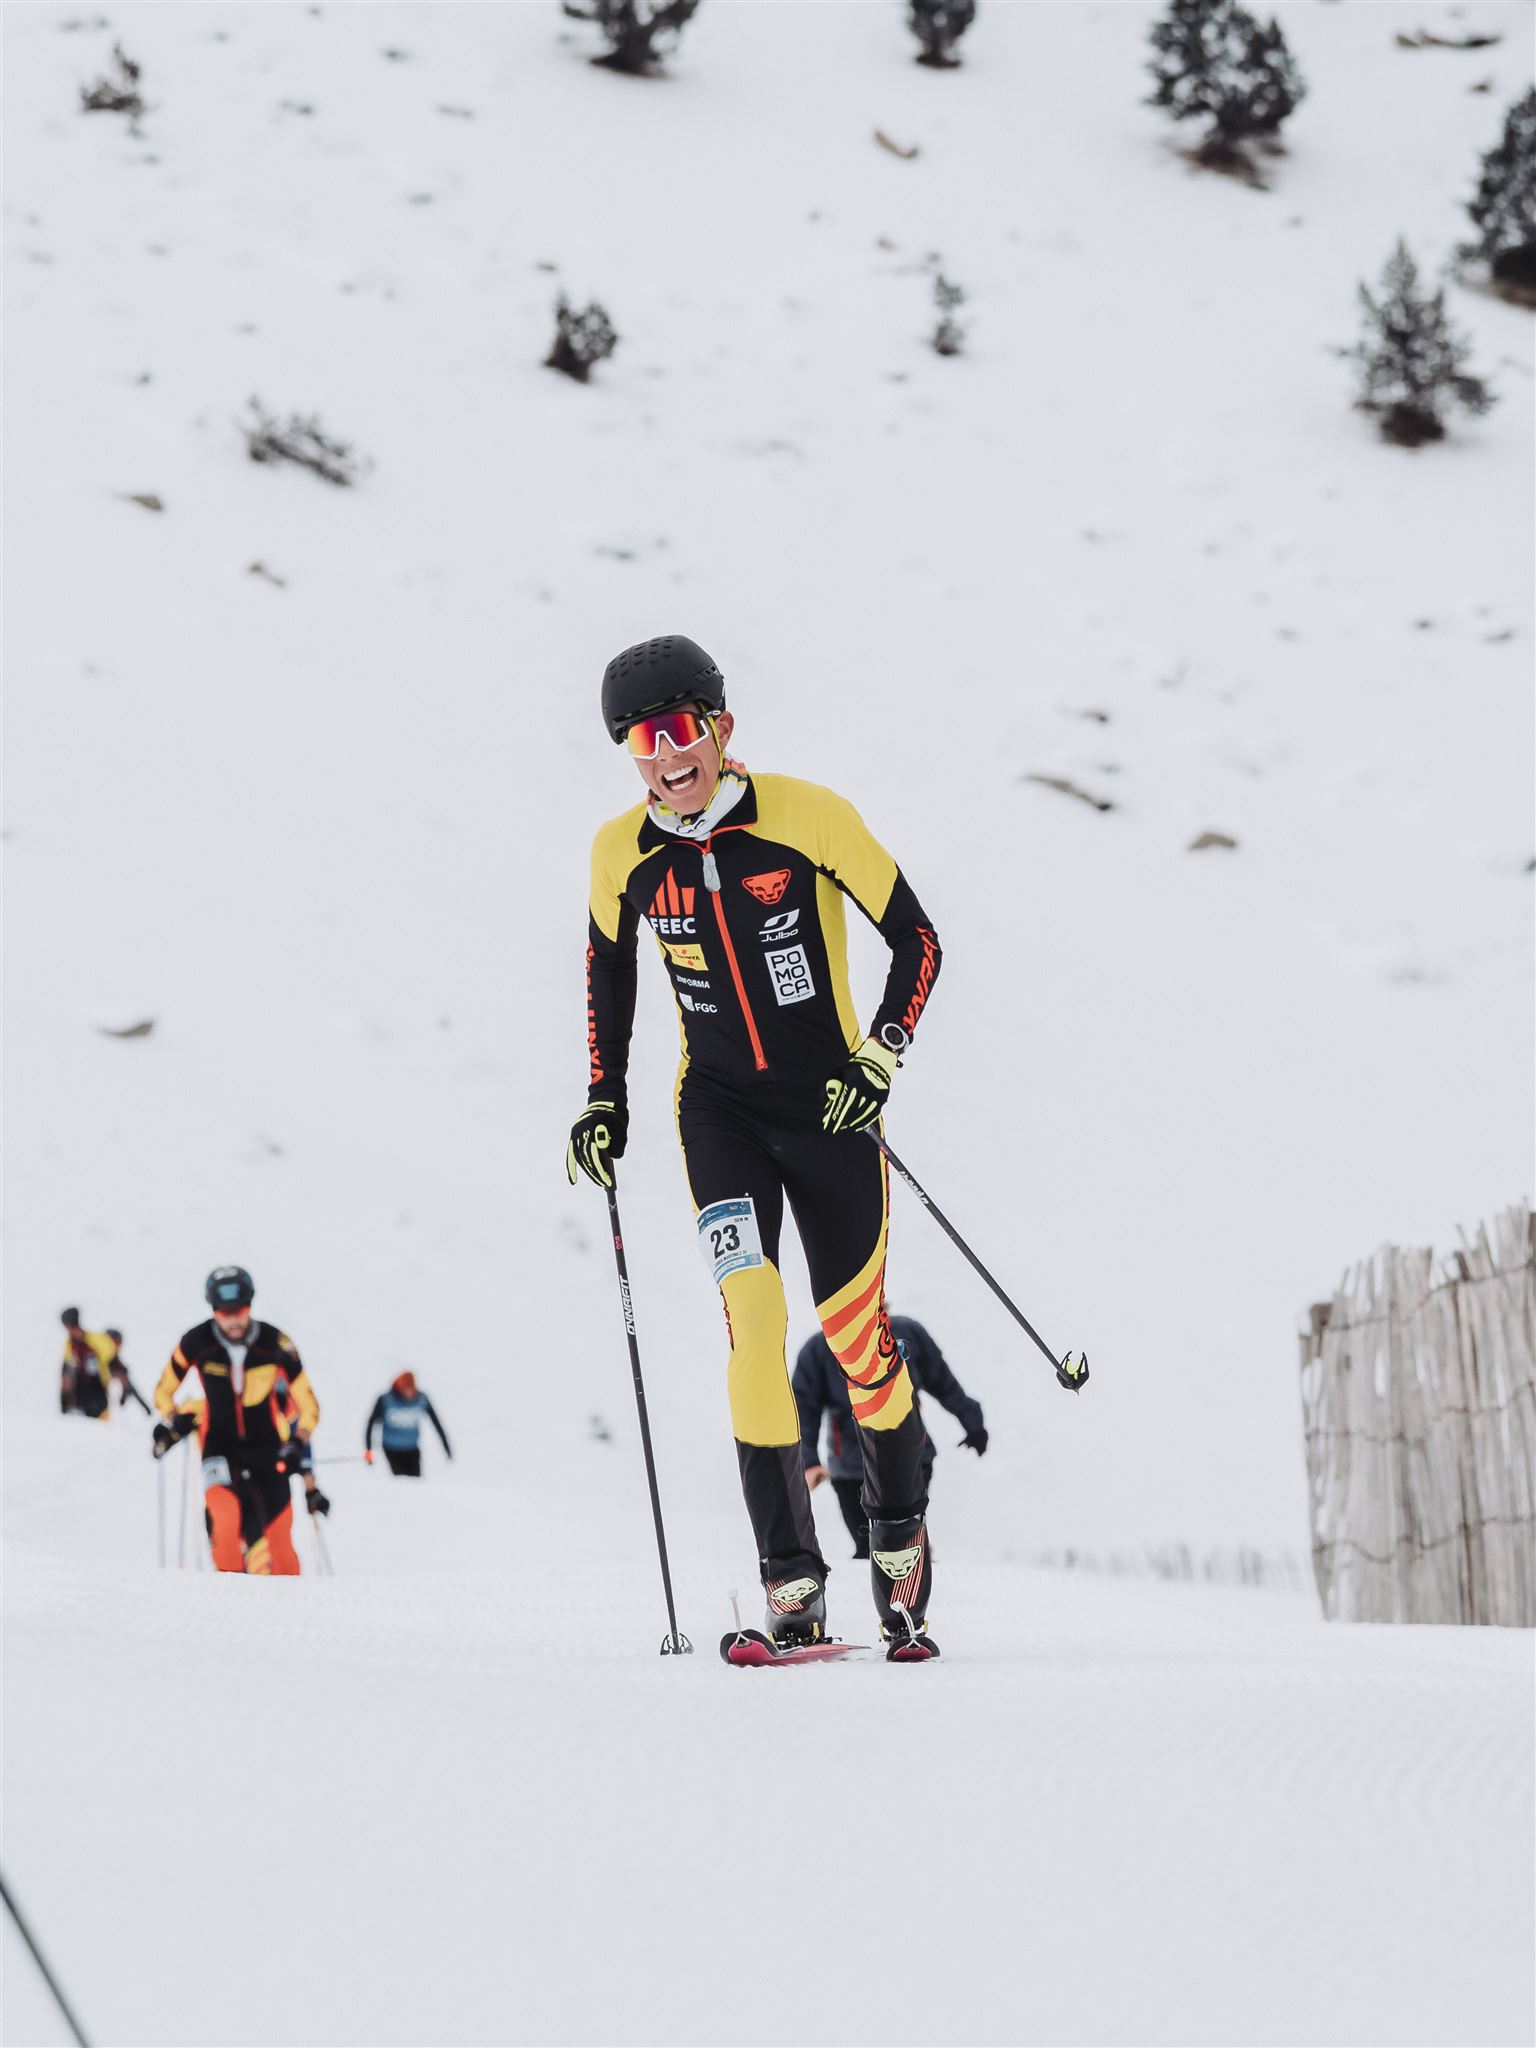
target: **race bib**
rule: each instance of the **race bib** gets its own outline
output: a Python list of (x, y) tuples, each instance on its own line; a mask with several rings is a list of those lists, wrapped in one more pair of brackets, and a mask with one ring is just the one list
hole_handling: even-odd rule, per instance
[(228, 1459), (220, 1455), (203, 1459), (202, 1465), (202, 1481), (205, 1490), (215, 1487), (231, 1487), (233, 1483)]
[(753, 1199), (744, 1196), (715, 1202), (701, 1211), (698, 1218), (700, 1244), (717, 1286), (730, 1274), (746, 1268), (760, 1266), (765, 1263)]

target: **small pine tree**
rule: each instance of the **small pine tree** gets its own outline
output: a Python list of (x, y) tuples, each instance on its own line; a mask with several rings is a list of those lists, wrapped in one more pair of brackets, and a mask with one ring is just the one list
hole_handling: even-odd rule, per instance
[(131, 129), (137, 132), (137, 123), (147, 108), (139, 88), (142, 66), (127, 56), (120, 44), (114, 44), (112, 52), (113, 68), (90, 86), (81, 88), (82, 111), (103, 111), (128, 114)]
[(570, 18), (595, 23), (608, 43), (607, 52), (592, 59), (593, 64), (631, 75), (650, 75), (658, 69), (662, 55), (671, 48), (697, 9), (700, 0), (588, 0), (588, 5), (576, 5), (573, 0), (563, 0), (562, 12)]
[(954, 312), (965, 300), (964, 289), (950, 282), (940, 273), (934, 277), (934, 300), (940, 314), (930, 343), (933, 349), (942, 356), (954, 356), (962, 352), (966, 330), (952, 317)]
[(916, 61), (933, 68), (957, 68), (960, 61), (953, 53), (955, 45), (975, 20), (976, 0), (908, 0), (908, 25), (921, 47)]
[(1508, 111), (1500, 143), (1482, 158), (1478, 189), (1466, 208), (1477, 232), (1476, 239), (1460, 247), (1462, 257), (1485, 260), (1496, 274), (1530, 282), (1536, 263), (1536, 87), (1531, 87)]
[(557, 332), (545, 364), (582, 383), (588, 382), (594, 364), (612, 355), (620, 338), (604, 308), (593, 301), (578, 313), (561, 294), (556, 305)]
[(254, 463), (269, 464), (288, 462), (310, 470), (337, 487), (352, 487), (373, 467), (369, 459), (359, 454), (352, 443), (341, 441), (323, 429), (316, 415), (290, 414), (285, 422), (265, 407), (257, 396), (248, 400), (250, 419), (239, 423), (246, 442), (248, 456)]
[(1306, 89), (1277, 22), (1264, 25), (1231, 0), (1170, 0), (1168, 15), (1153, 25), (1150, 38), (1154, 54), (1149, 64), (1156, 88), (1148, 103), (1167, 110), (1176, 121), (1205, 117), (1213, 126), (1194, 154), (1207, 167), (1253, 171), (1242, 145), (1247, 142), (1274, 143), (1282, 125), (1304, 97)]
[(1348, 354), (1360, 365), (1359, 408), (1377, 417), (1383, 439), (1412, 448), (1444, 437), (1443, 408), (1453, 401), (1475, 416), (1486, 413), (1496, 401), (1488, 387), (1464, 369), (1469, 345), (1452, 332), (1445, 315), (1443, 290), (1421, 294), (1417, 269), (1404, 241), (1400, 239), (1382, 274), (1379, 299), (1362, 283), (1359, 289), (1365, 318), (1363, 337)]

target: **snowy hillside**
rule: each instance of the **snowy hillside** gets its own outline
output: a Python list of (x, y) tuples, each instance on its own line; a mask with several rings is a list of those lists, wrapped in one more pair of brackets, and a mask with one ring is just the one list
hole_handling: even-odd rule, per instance
[[(663, 82), (610, 76), (552, 4), (6, 8), (7, 444), (7, 1853), (47, 1929), (89, 1906), (96, 2025), (117, 2040), (821, 2039), (750, 1994), (801, 1941), (760, 1909), (801, 1881), (815, 1898), (817, 2009), (828, 2040), (1514, 2040), (1528, 2037), (1529, 1642), (1323, 1631), (1308, 1600), (1128, 1588), (1030, 1572), (1043, 1553), (1163, 1544), (1306, 1552), (1294, 1318), (1378, 1241), (1437, 1242), (1531, 1188), (1531, 319), (1459, 286), (1449, 300), (1501, 402), (1417, 455), (1385, 447), (1350, 405), (1355, 296), (1402, 233), (1432, 273), (1466, 231), (1460, 203), (1532, 65), (1528, 9), (1289, 4), (1281, 16), (1310, 87), (1266, 193), (1191, 172), (1143, 98), (1147, 6), (986, 4), (953, 75), (917, 68), (896, 6), (707, 0)], [(1058, 1348), (1087, 1347), (1094, 1382), (1071, 1402), (903, 1191), (893, 1197), (892, 1303), (930, 1323), (993, 1431), (979, 1464), (941, 1431), (933, 1515), (945, 1660), (895, 1711), (922, 1758), (915, 1816), (849, 1730), (890, 1711), (885, 1670), (796, 1675), (774, 1702), (706, 1657), (668, 1668), (601, 1200), (563, 1180), (564, 1137), (584, 1091), (581, 972), (589, 837), (635, 790), (595, 713), (602, 664), (621, 644), (668, 629), (695, 635), (725, 669), (743, 758), (844, 790), (909, 871), (945, 942), (945, 971), (890, 1113), (890, 1137)], [(119, 1325), (145, 1387), (229, 1258), (305, 1351), (338, 1456), (393, 1371), (419, 1371), (461, 1454), (420, 1496), (339, 1467), (335, 1580), (272, 1590), (155, 1574), (153, 1476), (137, 1422), (94, 1434), (54, 1414), (58, 1308)], [(753, 1565), (727, 1430), (718, 1303), (696, 1257), (669, 1111), (676, 1027), (647, 960), (621, 1194), (684, 1625), (708, 1653)], [(294, 1819), (244, 1849), (248, 1900), (293, 1897), (324, 1929), (240, 2015), (212, 2011), (217, 1960), (152, 1952), (175, 1884), (197, 1893), (209, 1817), (190, 1794), (231, 1724), (277, 1728), (295, 1711)], [(375, 465), (355, 491), (246, 461), (236, 421), (252, 394), (354, 440)], [(544, 369), (557, 290), (605, 304), (623, 338), (585, 389)], [(938, 1860), (900, 1860), (848, 1909), (844, 1825), (886, 1800)], [(117, 39), (143, 69), (142, 131), (77, 106)], [(103, 1692), (127, 1747), (59, 1830)], [(929, 351), (933, 255), (967, 291), (965, 354)], [(930, 1959), (889, 1960), (915, 1885), (935, 1920)], [(1475, 53), (1394, 45), (1424, 25), (1503, 37)], [(868, 1627), (864, 1588), (836, 1572), (833, 1626)], [(803, 1270), (789, 1261), (794, 1338), (812, 1325)], [(765, 1856), (769, 1892), (733, 1873), (743, 1844)], [(1005, 1993), (1022, 1926), (1049, 1930)], [(881, 949), (854, 935), (871, 999)]]

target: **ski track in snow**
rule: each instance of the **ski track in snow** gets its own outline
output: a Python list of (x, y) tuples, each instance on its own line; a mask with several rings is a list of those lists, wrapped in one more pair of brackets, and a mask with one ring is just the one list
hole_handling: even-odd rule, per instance
[[(685, 1561), (677, 1590), (694, 1657), (665, 1660), (653, 1556), (567, 1522), (561, 1561), (526, 1577), (497, 1566), (511, 1516), (552, 1523), (560, 1504), (438, 1476), (414, 1489), (358, 1467), (332, 1474), (334, 1576), (283, 1584), (153, 1570), (153, 1492), (135, 1441), (38, 1421), (11, 1427), (6, 1459), (52, 1481), (56, 1544), (41, 1549), (12, 1509), (6, 1578), (7, 1852), (51, 1949), (104, 2042), (277, 2043), (1525, 2042), (1531, 2035), (1532, 1644), (1517, 1632), (1327, 1627), (1293, 1595), (1126, 1582), (938, 1560), (938, 1665), (733, 1672), (716, 1655), (730, 1616), (722, 1585)], [(280, 1970), (231, 1973), (221, 1931), (232, 1909), (294, 1932)], [(8, 1958), (8, 2040), (50, 2041), (29, 1972)], [(833, 1626), (871, 1641), (863, 1573), (833, 1572)], [(786, 1943), (812, 1983), (780, 1995)]]

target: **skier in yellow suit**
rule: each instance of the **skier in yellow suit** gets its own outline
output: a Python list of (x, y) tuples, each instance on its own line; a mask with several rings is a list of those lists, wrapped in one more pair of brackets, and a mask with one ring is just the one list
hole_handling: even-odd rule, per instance
[[(636, 999), (638, 930), (650, 926), (677, 1000), (683, 1055), (675, 1106), (702, 1247), (722, 1295), (730, 1343), (728, 1390), (742, 1484), (757, 1543), (770, 1634), (779, 1642), (813, 1641), (825, 1631), (825, 1572), (801, 1463), (799, 1420), (785, 1359), (786, 1307), (778, 1257), (786, 1201), (802, 1240), (823, 1333), (847, 1380), (862, 1447), (875, 1603), (883, 1632), (899, 1643), (924, 1633), (932, 1573), (925, 1526), (924, 1433), (885, 1309), (888, 1183), (879, 1148), (857, 1136), (877, 1123), (940, 969), (940, 948), (932, 924), (903, 874), (848, 802), (827, 789), (779, 775), (751, 775), (725, 752), (734, 728), (719, 669), (694, 641), (675, 635), (626, 648), (605, 671), (601, 704), (610, 738), (628, 748), (647, 798), (599, 830), (593, 848), (588, 951), (588, 1103), (572, 1130), (567, 1167), (607, 1187), (627, 1137), (626, 1067)], [(866, 1034), (854, 1005), (846, 962), (845, 904), (853, 902), (892, 950), (885, 990)]]

